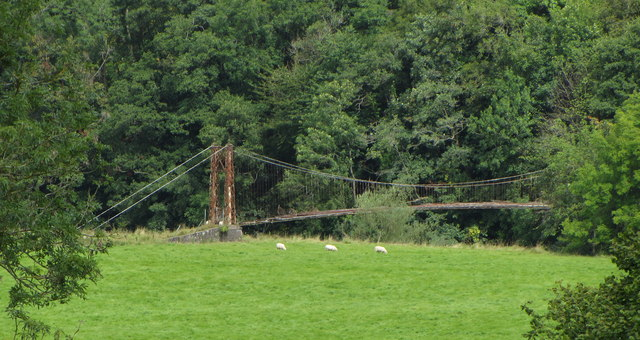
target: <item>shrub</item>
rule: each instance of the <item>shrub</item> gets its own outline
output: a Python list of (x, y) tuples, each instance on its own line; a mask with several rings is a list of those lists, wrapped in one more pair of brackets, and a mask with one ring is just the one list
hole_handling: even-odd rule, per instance
[(446, 223), (444, 215), (431, 212), (427, 212), (427, 217), (421, 221), (414, 221), (407, 232), (405, 239), (418, 244), (428, 244), (440, 246), (452, 245), (463, 240), (465, 235), (456, 224)]
[(485, 236), (477, 225), (473, 225), (473, 226), (467, 229), (466, 232), (465, 238), (464, 238), (466, 243), (473, 244), (480, 243), (483, 239), (487, 238)]
[(386, 241), (402, 241), (407, 232), (413, 213), (413, 209), (406, 204), (406, 199), (407, 195), (404, 191), (397, 189), (390, 189), (386, 190), (380, 190), (373, 192), (366, 192), (357, 197), (355, 206), (364, 212), (351, 216), (345, 220), (345, 229), (347, 234), (356, 239), (367, 240), (375, 242)]
[(626, 232), (619, 237), (612, 245), (613, 261), (624, 273), (623, 277), (608, 276), (598, 288), (588, 287), (578, 283), (575, 287), (560, 285), (552, 290), (556, 296), (549, 302), (547, 314), (540, 315), (527, 305), (521, 307), (531, 318), (531, 324), (532, 330), (523, 335), (530, 339), (640, 339), (640, 232)]

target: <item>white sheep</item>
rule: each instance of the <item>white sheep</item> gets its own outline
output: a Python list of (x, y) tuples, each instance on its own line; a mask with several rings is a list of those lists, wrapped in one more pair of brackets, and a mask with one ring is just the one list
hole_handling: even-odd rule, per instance
[(282, 243), (277, 243), (276, 245), (276, 249), (281, 250), (286, 250), (286, 248), (284, 244)]
[(328, 251), (338, 251), (337, 247), (333, 245), (325, 245), (325, 249)]
[(387, 254), (387, 250), (384, 247), (380, 246), (375, 246), (374, 249), (377, 253), (378, 252), (382, 253)]

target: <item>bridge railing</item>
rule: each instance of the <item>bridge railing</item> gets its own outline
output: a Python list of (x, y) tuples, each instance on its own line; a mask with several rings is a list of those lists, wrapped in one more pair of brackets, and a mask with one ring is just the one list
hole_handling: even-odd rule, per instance
[(393, 188), (406, 191), (408, 204), (415, 205), (434, 203), (455, 203), (508, 201), (513, 202), (527, 202), (535, 200), (538, 172), (489, 180), (446, 184), (401, 184), (362, 180), (328, 174), (304, 168), (245, 151), (236, 153), (236, 201), (239, 221), (249, 221), (271, 217), (319, 211), (354, 208), (359, 195), (367, 191), (387, 190)]
[(519, 177), (497, 182), (481, 182), (465, 184), (447, 184), (425, 185), (423, 188), (417, 187), (416, 192), (419, 198), (415, 200), (425, 203), (477, 202), (500, 201), (530, 201), (537, 198), (536, 187), (536, 176), (530, 176), (528, 177)]

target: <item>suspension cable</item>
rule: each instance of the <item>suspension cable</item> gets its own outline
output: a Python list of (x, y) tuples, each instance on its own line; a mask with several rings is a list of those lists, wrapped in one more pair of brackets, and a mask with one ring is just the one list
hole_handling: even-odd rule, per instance
[(210, 149), (210, 147), (207, 147), (193, 156), (156, 179), (128, 196), (109, 208), (103, 211), (92, 219), (88, 223), (94, 220), (96, 220), (101, 216), (115, 208), (131, 198), (144, 190), (157, 182), (182, 166), (192, 160), (206, 151)]
[(517, 175), (478, 181), (473, 181), (454, 183), (417, 184), (413, 184), (393, 183), (358, 179), (337, 175), (326, 173), (319, 171), (306, 168), (288, 163), (249, 151), (235, 149), (241, 154), (258, 161), (300, 172), (351, 182), (401, 187), (424, 188), (455, 188), (490, 185), (515, 182), (522, 180), (534, 178), (534, 176), (545, 170), (539, 170)]
[[(157, 192), (173, 182), (185, 174), (189, 172), (208, 160), (214, 155), (220, 152), (226, 148), (226, 146), (216, 150), (216, 151), (185, 171), (179, 174), (168, 182), (164, 184), (152, 192), (141, 199), (137, 201), (120, 212), (107, 220), (96, 227), (91, 229), (94, 230), (99, 228), (131, 209), (135, 206), (148, 198)], [(162, 178), (166, 177), (167, 175), (204, 152), (210, 149), (209, 147), (200, 152), (186, 161), (182, 163), (170, 171), (166, 173), (143, 188), (132, 194), (125, 199), (121, 201), (117, 204), (111, 207), (100, 214), (91, 220), (94, 220), (108, 211), (114, 208), (149, 186), (158, 181)], [(86, 224), (79, 228), (79, 229), (85, 226)]]

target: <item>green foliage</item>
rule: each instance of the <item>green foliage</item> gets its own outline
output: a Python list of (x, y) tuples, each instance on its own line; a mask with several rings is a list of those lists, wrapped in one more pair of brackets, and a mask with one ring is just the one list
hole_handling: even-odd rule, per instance
[(635, 92), (640, 84), (640, 71), (633, 67), (640, 55), (640, 18), (631, 19), (621, 27), (617, 28), (610, 34), (594, 41), (593, 47), (586, 51), (589, 55), (586, 67), (590, 72), (584, 82), (590, 96), (586, 99), (585, 108), (589, 114), (600, 119), (613, 117), (617, 110), (631, 94)]
[(578, 133), (565, 136), (564, 141), (550, 142), (549, 147), (562, 149), (551, 155), (551, 166), (549, 176), (553, 176), (547, 196), (561, 209), (555, 215), (556, 221), (560, 220), (563, 226), (562, 237), (568, 248), (577, 251), (594, 253), (608, 249), (614, 236), (625, 230), (637, 230), (637, 224), (640, 211), (637, 206), (638, 193), (630, 188), (640, 185), (640, 180), (637, 175), (640, 165), (638, 158), (640, 147), (640, 100), (638, 95), (633, 95), (618, 112), (613, 123), (585, 127)]
[[(484, 231), (487, 240), (499, 240), (508, 244), (517, 244), (523, 246), (550, 246), (557, 242), (556, 236), (557, 236), (556, 230), (551, 227), (547, 230), (549, 215), (553, 214), (547, 211), (543, 212), (524, 209), (511, 209), (492, 214), (484, 213), (480, 219), (483, 225), (487, 225), (488, 229)], [(536, 185), (543, 186), (540, 180)]]
[(478, 226), (474, 225), (466, 230), (466, 237), (465, 241), (472, 244), (476, 244), (480, 242), (482, 237), (482, 233)]
[(295, 147), (298, 162), (303, 166), (334, 174), (347, 175), (353, 175), (353, 164), (365, 144), (362, 128), (344, 110), (350, 103), (355, 95), (355, 88), (350, 82), (346, 81), (341, 83), (333, 82), (326, 84), (325, 88), (321, 89), (321, 93), (313, 98), (308, 109), (310, 112), (302, 117), (304, 133), (298, 136)]
[[(409, 183), (450, 182), (499, 177), (547, 167), (559, 169), (563, 158), (582, 164), (577, 150), (556, 153), (566, 144), (589, 145), (589, 132), (580, 128), (586, 116), (608, 119), (633, 90), (637, 75), (634, 69), (637, 5), (628, 1), (517, 1), (471, 2), (408, 0), (386, 2), (377, 0), (288, 2), (284, 1), (222, 1), (213, 4), (196, 0), (188, 2), (114, 1), (113, 18), (101, 21), (115, 41), (114, 56), (104, 72), (109, 90), (108, 118), (100, 129), (100, 140), (111, 148), (102, 155), (108, 162), (109, 181), (98, 189), (98, 198), (106, 205), (120, 199), (209, 143), (234, 143), (286, 161), (340, 175)], [(551, 242), (562, 234), (568, 249), (591, 252), (606, 248), (612, 230), (607, 221), (593, 225), (575, 217), (580, 195), (565, 185), (575, 178), (570, 164), (561, 173), (549, 172), (547, 198), (559, 209), (544, 217), (523, 213), (455, 213), (461, 226), (468, 227), (481, 217), (481, 228), (490, 238), (530, 245)], [(122, 226), (148, 225), (159, 229), (198, 223), (206, 203), (180, 196), (206, 197), (206, 173), (201, 171), (199, 176), (148, 201), (119, 220)], [(293, 174), (278, 185), (277, 194), (295, 199), (295, 210), (340, 207), (354, 199), (347, 188), (328, 198), (330, 184), (322, 184), (326, 195), (307, 199), (297, 182), (306, 180)], [(546, 139), (547, 150), (530, 151), (535, 138)], [(249, 188), (251, 180), (240, 176), (238, 189)], [(246, 208), (258, 212), (259, 205)]]
[(11, 8), (2, 5), (3, 15), (14, 15), (18, 21), (14, 29), (22, 32), (10, 32), (16, 40), (2, 47), (12, 50), (2, 56), (3, 67), (0, 76), (0, 236), (0, 265), (14, 282), (10, 290), (6, 311), (16, 322), (16, 335), (26, 339), (36, 338), (50, 332), (50, 327), (31, 317), (29, 308), (67, 302), (74, 296), (85, 297), (88, 281), (96, 281), (100, 276), (95, 255), (106, 250), (107, 245), (102, 236), (84, 234), (79, 228), (90, 218), (90, 211), (96, 207), (90, 198), (78, 191), (88, 159), (87, 153), (93, 143), (89, 130), (98, 117), (91, 100), (97, 97), (98, 88), (91, 85), (91, 72), (75, 49), (76, 41), (72, 39), (63, 40), (44, 31), (29, 31), (51, 15), (46, 9), (34, 13), (36, 2), (21, 2), (26, 4)]
[[(399, 158), (400, 162), (394, 162), (391, 180), (413, 176), (412, 182), (447, 181), (463, 181), (470, 178), (499, 176), (521, 170), (525, 165), (520, 161), (530, 137), (534, 135), (535, 123), (533, 116), (536, 112), (526, 79), (514, 71), (513, 55), (520, 45), (518, 30), (521, 23), (511, 7), (502, 2), (482, 7), (466, 6), (450, 2), (434, 11), (417, 17), (402, 43), (400, 57), (408, 71), (408, 88), (390, 102), (388, 111), (392, 116), (381, 121), (373, 136), (374, 142), (370, 157), (380, 163), (383, 171), (388, 171), (387, 158)], [(494, 72), (499, 67), (503, 72)]]
[[(90, 121), (101, 118), (90, 132), (99, 143), (92, 145), (81, 192), (91, 191), (103, 208), (111, 206), (208, 145), (230, 143), (287, 162), (340, 175), (391, 182), (416, 183), (453, 182), (501, 177), (549, 167), (547, 197), (557, 208), (547, 216), (499, 212), (458, 212), (446, 216), (464, 229), (477, 223), (489, 238), (511, 243), (532, 244), (552, 242), (563, 234), (569, 249), (594, 252), (606, 248), (617, 223), (629, 224), (635, 217), (633, 206), (616, 209), (616, 222), (611, 222), (596, 208), (590, 218), (576, 218), (577, 214), (588, 215), (578, 202), (596, 202), (576, 182), (573, 172), (603, 150), (589, 150), (591, 129), (582, 127), (587, 119), (607, 124), (640, 84), (637, 68), (640, 6), (636, 0), (501, 0), (493, 1), (393, 0), (270, 1), (141, 0), (46, 0), (33, 25), (21, 25), (37, 7), (38, 1), (5, 1), (0, 6), (1, 36), (0, 65), (5, 93), (29, 83), (35, 68), (49, 69), (42, 91), (54, 93), (59, 81), (70, 82), (61, 87), (77, 90), (75, 104), (91, 109)], [(167, 229), (200, 223), (206, 205), (207, 171), (199, 169), (117, 219), (115, 227)], [(350, 188), (340, 189), (337, 197), (306, 198), (291, 175), (274, 190), (297, 200), (294, 208), (343, 207), (354, 199)], [(238, 191), (251, 188), (256, 172), (238, 174)], [(18, 71), (19, 62), (32, 52), (43, 62)], [(598, 190), (616, 191), (635, 182), (617, 185), (598, 179)], [(334, 222), (319, 222), (308, 229), (337, 231)], [(21, 52), (24, 40), (33, 32), (29, 51)], [(265, 201), (244, 208), (254, 215)], [(578, 177), (594, 179), (590, 172), (585, 167)], [(533, 141), (543, 139), (543, 146), (532, 152)], [(574, 163), (563, 168), (559, 154)], [(281, 180), (273, 176), (260, 181), (267, 183)], [(559, 151), (564, 145), (575, 153)], [(607, 204), (619, 204), (614, 196)]]
[(531, 331), (524, 335), (530, 339), (542, 338), (547, 339), (631, 339), (640, 337), (640, 299), (638, 295), (640, 288), (640, 231), (622, 233), (612, 247), (613, 261), (624, 274), (620, 276), (609, 276), (597, 287), (591, 287), (579, 284), (573, 287), (566, 285), (560, 285), (552, 290), (556, 296), (549, 301), (548, 310), (545, 314), (538, 314), (533, 309), (526, 305), (522, 307), (531, 318)]
[[(123, 3), (126, 36), (137, 49), (128, 54), (121, 54), (109, 69), (109, 114), (99, 132), (100, 141), (110, 147), (102, 154), (109, 164), (101, 169), (111, 176), (109, 185), (98, 188), (98, 194), (106, 204), (112, 204), (157, 178), (192, 155), (194, 150), (200, 150), (213, 143), (220, 145), (231, 143), (251, 149), (260, 145), (262, 132), (261, 119), (264, 106), (250, 100), (264, 72), (272, 67), (281, 57), (273, 46), (275, 36), (269, 21), (272, 14), (265, 3), (257, 1), (233, 1), (212, 4), (196, 1), (189, 4), (144, 2), (134, 4), (136, 10)], [(155, 229), (173, 228), (181, 224), (195, 225), (201, 221), (201, 213), (207, 202), (195, 202), (184, 197), (202, 197), (207, 188), (205, 172), (200, 171), (193, 176), (167, 188), (163, 193), (146, 201), (117, 222), (121, 226), (147, 225)], [(136, 25), (150, 20), (155, 24), (145, 27)], [(138, 17), (142, 19), (129, 25), (128, 18)]]
[(362, 211), (352, 216), (345, 222), (347, 225), (346, 229), (348, 235), (356, 239), (365, 240), (376, 242), (384, 241), (389, 242), (396, 242), (403, 241), (408, 230), (410, 221), (414, 212), (412, 208), (408, 207), (406, 203), (407, 193), (400, 189), (393, 188), (391, 189), (374, 192), (368, 191), (361, 194), (356, 198), (356, 207)]
[(363, 30), (374, 31), (383, 26), (389, 19), (389, 14), (387, 8), (387, 0), (360, 0), (355, 8), (352, 9), (352, 16), (350, 22), (352, 26), (358, 30)]
[(2, 37), (0, 40), (0, 70), (3, 78), (10, 74), (6, 71), (16, 66), (16, 55), (18, 55), (22, 47), (21, 45), (31, 32), (31, 26), (24, 24), (38, 7), (38, 1), (3, 1), (0, 5), (0, 22), (4, 23), (0, 29), (0, 33)]
[(229, 227), (228, 225), (224, 225), (220, 227), (220, 232), (223, 233), (227, 233), (229, 231)]
[(403, 238), (405, 242), (412, 242), (418, 244), (427, 244), (435, 246), (447, 246), (459, 243), (464, 240), (465, 236), (458, 225), (447, 222), (445, 215), (431, 212), (421, 214), (426, 216), (417, 217), (408, 227)]

